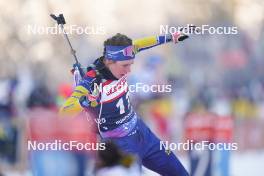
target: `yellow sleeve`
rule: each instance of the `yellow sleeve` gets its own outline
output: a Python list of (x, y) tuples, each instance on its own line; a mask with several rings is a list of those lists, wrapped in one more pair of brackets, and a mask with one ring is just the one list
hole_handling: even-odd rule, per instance
[(133, 45), (136, 53), (142, 50), (146, 49), (150, 47), (152, 47), (158, 44), (157, 39), (157, 37), (155, 36), (149, 36), (151, 37), (147, 37), (139, 39), (133, 40)]
[(174, 41), (173, 40), (173, 36), (170, 34), (166, 34), (168, 35), (164, 35), (152, 36), (139, 39), (133, 40), (134, 52), (137, 53), (144, 50), (154, 47)]
[(79, 114), (83, 109), (80, 104), (79, 102), (79, 98), (88, 94), (88, 90), (82, 86), (77, 86), (72, 94), (66, 101), (61, 108), (60, 107), (59, 114), (62, 116), (71, 116)]

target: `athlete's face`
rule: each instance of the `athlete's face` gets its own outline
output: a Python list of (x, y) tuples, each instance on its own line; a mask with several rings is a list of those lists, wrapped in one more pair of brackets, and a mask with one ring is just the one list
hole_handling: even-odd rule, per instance
[(123, 76), (127, 74), (131, 71), (131, 67), (134, 62), (134, 59), (122, 61), (114, 61), (116, 62), (109, 60), (105, 59), (107, 60), (106, 63), (105, 63), (108, 68), (117, 79), (119, 79)]

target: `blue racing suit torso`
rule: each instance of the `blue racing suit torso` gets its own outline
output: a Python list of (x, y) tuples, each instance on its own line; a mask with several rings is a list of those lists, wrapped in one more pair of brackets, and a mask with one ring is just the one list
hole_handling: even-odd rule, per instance
[(117, 80), (112, 74), (104, 65), (103, 61), (99, 59), (94, 62), (95, 68), (99, 70), (100, 77), (95, 77), (95, 74), (91, 74), (95, 71), (92, 69), (88, 71), (83, 80), (79, 84), (79, 86), (83, 86), (91, 93), (95, 87), (94, 84), (96, 83), (100, 88), (100, 95), (98, 99), (99, 104), (93, 109), (96, 113), (97, 118), (96, 121), (98, 125), (100, 134), (103, 137), (122, 137), (128, 135), (136, 125), (137, 119), (136, 115), (130, 103), (129, 98), (128, 86), (127, 81), (127, 77), (126, 75), (121, 78)]

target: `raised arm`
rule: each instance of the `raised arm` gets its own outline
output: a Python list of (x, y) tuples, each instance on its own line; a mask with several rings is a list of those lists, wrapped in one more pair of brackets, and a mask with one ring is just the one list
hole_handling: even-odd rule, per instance
[(179, 41), (183, 41), (183, 40), (188, 38), (188, 36), (180, 32), (177, 32), (173, 34), (160, 35), (158, 36), (152, 36), (139, 39), (133, 40), (134, 49), (135, 53), (137, 53), (144, 50), (160, 45), (170, 42), (178, 43)]

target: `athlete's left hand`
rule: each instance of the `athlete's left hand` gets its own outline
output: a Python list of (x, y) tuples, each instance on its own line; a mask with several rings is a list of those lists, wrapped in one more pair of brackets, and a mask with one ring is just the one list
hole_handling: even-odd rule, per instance
[(181, 30), (171, 34), (172, 36), (173, 42), (176, 43), (177, 43), (186, 39), (189, 38), (189, 35), (186, 34), (191, 34), (196, 30), (196, 26), (190, 26), (187, 28), (187, 32), (185, 27), (185, 30), (183, 27)]
[(189, 36), (181, 32), (176, 32), (172, 34), (172, 38), (174, 43), (179, 43), (177, 42), (182, 41), (188, 38), (189, 38)]

